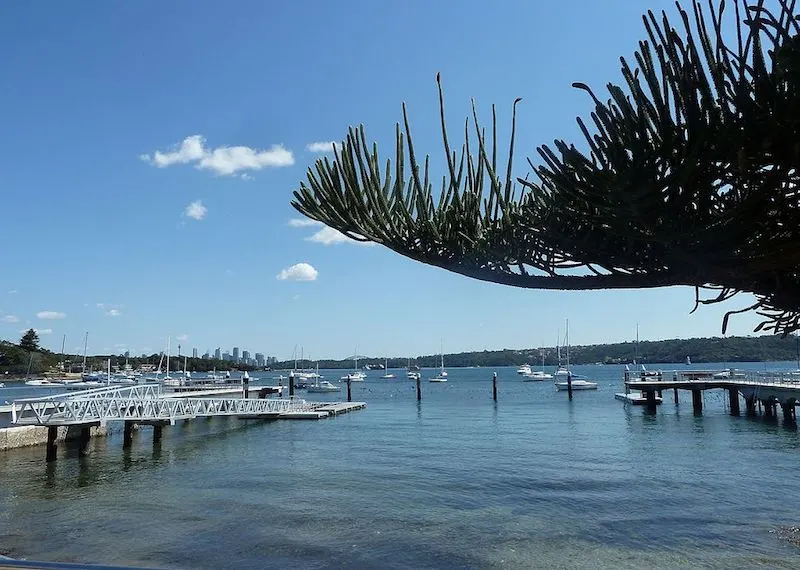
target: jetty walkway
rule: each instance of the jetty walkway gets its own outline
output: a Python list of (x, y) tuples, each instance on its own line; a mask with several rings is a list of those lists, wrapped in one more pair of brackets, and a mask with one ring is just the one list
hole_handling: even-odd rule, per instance
[(47, 460), (54, 460), (56, 456), (56, 440), (59, 428), (80, 428), (81, 450), (88, 443), (91, 427), (105, 428), (110, 422), (124, 422), (123, 447), (131, 445), (134, 425), (152, 425), (154, 441), (161, 439), (163, 425), (175, 425), (176, 421), (216, 417), (230, 417), (247, 420), (301, 419), (322, 419), (366, 407), (364, 402), (311, 402), (296, 398), (266, 398), (267, 394), (276, 392), (273, 387), (244, 387), (238, 390), (240, 397), (230, 397), (231, 388), (188, 392), (166, 392), (160, 383), (127, 386), (112, 386), (81, 391), (15, 400), (10, 407), (12, 426), (40, 426), (48, 428), (47, 445)]
[(740, 415), (740, 396), (744, 401), (747, 414), (755, 414), (758, 407), (763, 407), (764, 413), (767, 417), (777, 417), (777, 406), (780, 406), (785, 420), (796, 421), (796, 407), (800, 402), (800, 375), (760, 372), (756, 373), (730, 370), (721, 372), (690, 370), (667, 373), (649, 371), (641, 374), (634, 372), (626, 373), (625, 382), (626, 390), (639, 390), (645, 399), (648, 408), (655, 409), (663, 390), (673, 389), (675, 404), (679, 401), (678, 390), (686, 390), (691, 392), (694, 412), (701, 413), (703, 404), (702, 394), (705, 390), (720, 389), (727, 391), (731, 415)]

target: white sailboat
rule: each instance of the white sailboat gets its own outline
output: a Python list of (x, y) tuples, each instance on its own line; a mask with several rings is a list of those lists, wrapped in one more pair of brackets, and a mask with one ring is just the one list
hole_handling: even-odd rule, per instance
[[(569, 389), (571, 383), (571, 390), (592, 390), (597, 389), (597, 383), (588, 381), (585, 377), (575, 375), (571, 373), (569, 365), (569, 324), (567, 319), (565, 343), (566, 353), (566, 364), (565, 373), (566, 377), (562, 380), (557, 379), (555, 383), (556, 390), (560, 391)], [(561, 369), (557, 373), (557, 377), (561, 370)]]
[(443, 358), (443, 349), (440, 345), (440, 355), (441, 359), (440, 364), (440, 370), (438, 374), (434, 376), (429, 379), (430, 382), (436, 382), (440, 383), (447, 382), (447, 378), (448, 374), (444, 367)]
[(358, 369), (358, 356), (356, 353), (354, 356), (354, 371), (340, 378), (343, 381), (358, 382), (362, 382), (366, 379), (366, 374)]
[(541, 356), (542, 360), (542, 366), (541, 370), (537, 371), (532, 371), (528, 365), (528, 372), (523, 374), (523, 382), (540, 381), (549, 380), (553, 379), (553, 375), (548, 373), (544, 371), (545, 363), (545, 353), (543, 349), (540, 349)]
[(178, 386), (180, 381), (169, 376), (170, 369), (171, 343), (171, 337), (168, 337), (168, 342), (166, 358), (166, 372), (164, 377), (162, 380), (164, 385), (171, 386)]
[(306, 387), (307, 392), (312, 393), (320, 393), (337, 392), (342, 388), (326, 380), (321, 379), (324, 378), (319, 373), (319, 363), (317, 362), (316, 374), (313, 383)]
[(386, 379), (392, 379), (397, 378), (395, 374), (389, 372), (388, 365), (388, 359), (389, 358), (385, 359), (385, 363), (384, 368), (385, 372), (381, 377), (381, 378)]

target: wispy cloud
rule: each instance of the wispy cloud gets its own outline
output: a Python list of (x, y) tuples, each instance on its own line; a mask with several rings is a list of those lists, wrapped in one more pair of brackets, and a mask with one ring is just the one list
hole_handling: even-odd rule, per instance
[(184, 215), (195, 220), (200, 221), (204, 219), (207, 213), (207, 209), (202, 203), (202, 201), (198, 200), (191, 203), (185, 208)]
[(178, 335), (176, 338), (178, 341), (183, 342), (189, 339), (189, 335), (184, 333), (185, 334)]
[[(45, 335), (52, 334), (53, 330), (50, 328), (45, 328), (41, 329), (36, 328), (32, 329), (39, 335)], [(23, 334), (26, 333), (28, 329), (22, 329), (19, 331)]]
[(338, 231), (325, 225), (318, 221), (306, 218), (291, 218), (288, 223), (289, 227), (302, 228), (308, 227), (311, 228), (319, 228), (315, 233), (305, 238), (305, 241), (327, 245), (333, 245), (343, 243), (370, 246), (375, 244), (371, 242), (363, 242), (356, 240), (350, 238)]
[(13, 289), (10, 290), (9, 289), (7, 293), (10, 295), (17, 294), (19, 290)]
[(106, 311), (105, 315), (108, 317), (117, 317), (122, 315), (122, 313), (119, 309), (115, 308), (113, 308)]
[(205, 147), (206, 139), (201, 135), (193, 135), (184, 139), (180, 144), (165, 152), (159, 151), (154, 152), (152, 156), (148, 154), (140, 155), (140, 159), (162, 169), (177, 164), (193, 163), (196, 168), (211, 171), (221, 176), (233, 175), (240, 171), (285, 167), (293, 165), (295, 161), (292, 152), (281, 145), (274, 145), (267, 149), (260, 150), (245, 146), (222, 146), (214, 148)]
[(9, 323), (15, 323), (19, 322), (19, 318), (13, 315), (8, 314), (10, 315), (5, 315), (2, 317), (0, 317), (0, 322)]
[(313, 142), (306, 145), (306, 150), (310, 152), (319, 153), (330, 153), (334, 152), (334, 150), (340, 143), (333, 141), (320, 141), (318, 142)]
[(44, 310), (46, 311), (41, 311), (36, 314), (39, 319), (47, 319), (52, 320), (59, 319), (63, 319), (67, 316), (62, 312), (52, 311)]
[(282, 270), (276, 277), (279, 280), (304, 281), (313, 281), (317, 279), (318, 275), (318, 271), (311, 265), (307, 263), (298, 263)]
[(289, 220), (288, 225), (291, 227), (311, 227), (320, 226), (324, 225), (321, 222), (307, 218), (293, 218)]

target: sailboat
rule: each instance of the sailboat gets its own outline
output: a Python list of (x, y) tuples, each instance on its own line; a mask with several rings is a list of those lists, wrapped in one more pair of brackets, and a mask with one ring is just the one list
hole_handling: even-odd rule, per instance
[(358, 356), (356, 353), (354, 356), (354, 371), (340, 378), (342, 381), (359, 382), (363, 382), (367, 375), (358, 369)]
[(523, 382), (540, 381), (549, 380), (553, 379), (553, 375), (545, 372), (544, 368), (545, 366), (545, 353), (543, 349), (540, 349), (540, 352), (542, 360), (542, 367), (540, 371), (536, 371), (530, 370), (530, 367), (528, 365), (528, 372), (523, 374)]
[(171, 378), (169, 374), (170, 369), (169, 367), (170, 363), (171, 343), (171, 337), (168, 337), (168, 343), (166, 359), (166, 372), (163, 381), (164, 385), (171, 386), (179, 386), (179, 380)]
[(388, 365), (388, 359), (389, 358), (385, 359), (385, 364), (384, 366), (385, 372), (381, 377), (381, 378), (386, 379), (392, 379), (397, 378), (395, 374), (389, 372)]
[[(556, 389), (557, 391), (570, 389), (570, 383), (572, 390), (592, 390), (597, 389), (597, 383), (588, 381), (585, 377), (580, 377), (571, 373), (569, 365), (569, 324), (567, 319), (565, 343), (566, 355), (566, 366), (564, 370), (566, 371), (565, 378), (562, 380), (557, 379), (555, 383)], [(556, 375), (558, 376), (561, 371), (560, 368)]]
[(440, 345), (440, 355), (441, 359), (440, 364), (440, 370), (438, 374), (434, 376), (429, 379), (430, 382), (436, 382), (440, 383), (447, 382), (447, 378), (448, 374), (444, 367), (443, 358), (443, 349)]

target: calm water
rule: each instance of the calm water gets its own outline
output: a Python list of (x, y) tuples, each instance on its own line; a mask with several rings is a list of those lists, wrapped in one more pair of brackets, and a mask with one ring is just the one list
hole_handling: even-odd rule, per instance
[(576, 392), (572, 403), (549, 382), (523, 383), (511, 368), (499, 369), (499, 403), (491, 402), (491, 369), (451, 369), (448, 384), (423, 383), (423, 402), (418, 405), (412, 381), (371, 379), (353, 386), (354, 399), (368, 401), (368, 409), (325, 421), (240, 422), (235, 420), (198, 420), (166, 429), (160, 448), (153, 448), (150, 430), (139, 431), (130, 452), (122, 450), (120, 428), (109, 437), (92, 440), (90, 457), (79, 460), (75, 450), (61, 446), (57, 463), (46, 466), (42, 447), (0, 454), (0, 549), (14, 556), (38, 559), (179, 568), (348, 567), (383, 568), (643, 568), (709, 568), (758, 567), (793, 568), (800, 566), (800, 551), (774, 537), (777, 526), (800, 524), (796, 506), (800, 433), (779, 421), (729, 417), (721, 393), (707, 392), (703, 417), (694, 417), (688, 393), (676, 408), (669, 392), (655, 416), (613, 400), (621, 385), (621, 366), (575, 367), (601, 382), (597, 392)]

